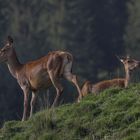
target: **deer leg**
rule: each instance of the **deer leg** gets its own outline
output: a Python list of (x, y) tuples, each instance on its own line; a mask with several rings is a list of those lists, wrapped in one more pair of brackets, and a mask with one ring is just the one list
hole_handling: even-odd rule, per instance
[(28, 105), (29, 91), (28, 89), (23, 89), (24, 95), (24, 109), (23, 114), (22, 121), (25, 121), (27, 118)]
[(80, 90), (77, 80), (77, 76), (72, 74), (71, 72), (66, 72), (65, 71), (64, 76), (67, 80), (71, 82), (75, 85), (77, 89), (79, 94), (78, 99), (78, 101), (79, 103), (82, 98), (81, 90)]
[(30, 113), (30, 119), (32, 116), (33, 112), (36, 99), (36, 93), (34, 92), (32, 92), (32, 96), (30, 104), (31, 108)]
[(52, 105), (52, 107), (56, 106), (58, 99), (60, 96), (63, 90), (63, 88), (58, 79), (53, 73), (54, 72), (50, 71), (48, 72), (52, 83), (54, 86), (56, 90), (56, 96)]
[(82, 94), (78, 84), (76, 75), (72, 74), (72, 62), (70, 62), (66, 64), (64, 68), (63, 75), (67, 80), (73, 83), (76, 87), (79, 94), (78, 99), (78, 103), (82, 98)]

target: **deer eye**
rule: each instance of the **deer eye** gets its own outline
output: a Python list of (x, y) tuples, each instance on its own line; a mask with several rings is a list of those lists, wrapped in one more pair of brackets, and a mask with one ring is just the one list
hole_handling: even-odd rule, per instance
[(131, 61), (129, 60), (126, 62), (131, 63)]

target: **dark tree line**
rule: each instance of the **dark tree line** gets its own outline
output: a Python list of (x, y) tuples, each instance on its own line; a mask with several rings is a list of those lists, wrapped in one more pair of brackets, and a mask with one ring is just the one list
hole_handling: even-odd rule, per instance
[[(13, 1), (6, 0), (4, 1), (0, 0), (0, 33), (1, 47), (3, 46), (6, 36), (10, 34), (14, 39), (14, 45), (21, 63), (36, 59), (44, 55), (53, 50), (65, 50), (71, 52), (74, 57), (74, 66), (73, 70), (79, 77), (80, 84), (86, 79), (90, 80), (93, 82), (109, 78), (110, 73), (116, 73), (121, 66), (115, 56), (116, 55), (122, 55), (127, 52), (134, 56), (136, 55), (139, 59), (138, 50), (139, 42), (140, 38), (139, 33), (139, 8), (140, 2), (137, 0), (123, 0), (125, 1), (111, 0), (106, 1), (102, 0), (72, 0), (68, 1), (62, 0), (35, 0), (31, 1), (27, 0), (11, 0)], [(0, 67), (0, 89), (0, 122), (5, 121), (3, 120), (18, 119), (21, 117), (23, 97), (22, 92), (16, 82), (11, 76), (6, 67), (3, 63)], [(64, 98), (66, 99), (66, 102), (73, 101), (76, 96), (76, 90), (68, 83), (64, 82), (65, 88)], [(135, 50), (132, 52), (135, 47)]]

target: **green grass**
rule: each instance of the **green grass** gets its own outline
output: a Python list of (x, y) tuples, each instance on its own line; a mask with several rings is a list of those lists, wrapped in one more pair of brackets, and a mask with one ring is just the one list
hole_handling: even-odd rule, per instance
[(52, 109), (48, 109), (41, 112), (35, 114), (30, 120), (23, 122), (18, 121), (14, 121), (6, 122), (3, 127), (0, 131), (0, 139), (5, 140), (140, 140), (140, 84), (135, 84), (137, 85), (132, 85), (126, 89), (114, 88), (116, 89), (109, 89), (103, 92), (99, 96), (95, 96), (91, 94), (83, 99), (80, 103), (69, 104), (65, 105)]

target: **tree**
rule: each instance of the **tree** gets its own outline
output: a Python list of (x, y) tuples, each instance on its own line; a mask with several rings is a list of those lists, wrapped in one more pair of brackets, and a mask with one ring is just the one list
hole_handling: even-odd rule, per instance
[(78, 63), (76, 69), (78, 74), (81, 75), (85, 79), (89, 79), (93, 81), (99, 80), (101, 79), (108, 78), (108, 74), (116, 69), (118, 65), (118, 61), (115, 56), (117, 54), (121, 54), (123, 53), (125, 49), (123, 46), (123, 38), (125, 22), (126, 18), (124, 17), (126, 16), (125, 9), (125, 2), (123, 1), (121, 2), (116, 0), (112, 1), (105, 1), (89, 0), (85, 2), (84, 0), (76, 0), (78, 1), (71, 0), (69, 3), (68, 1), (66, 7), (67, 11), (67, 15), (66, 19), (65, 24), (67, 31), (66, 37), (67, 37), (66, 45), (69, 50), (72, 51)]
[(130, 55), (137, 57), (135, 58), (140, 58), (139, 53), (140, 37), (140, 11), (139, 7), (140, 5), (140, 1), (138, 0), (129, 0), (127, 3), (127, 8), (128, 20), (127, 25), (125, 29), (124, 39), (126, 48), (126, 53)]

